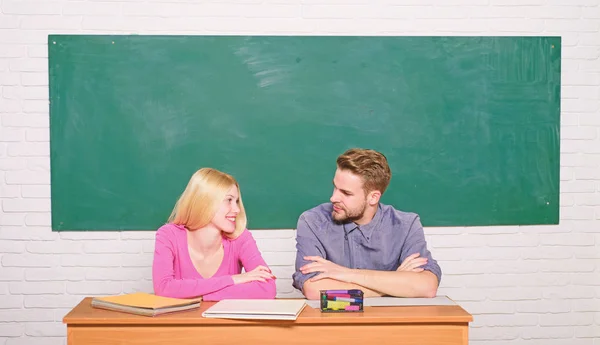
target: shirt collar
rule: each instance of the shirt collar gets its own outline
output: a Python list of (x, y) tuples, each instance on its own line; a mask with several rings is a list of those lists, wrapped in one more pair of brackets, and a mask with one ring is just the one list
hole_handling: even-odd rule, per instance
[(360, 226), (353, 222), (347, 223), (343, 225), (345, 233), (349, 233), (354, 230), (358, 228), (365, 239), (365, 240), (369, 241), (372, 236), (374, 230), (379, 224), (382, 218), (382, 213), (381, 206), (379, 203), (376, 212), (372, 220), (368, 223)]

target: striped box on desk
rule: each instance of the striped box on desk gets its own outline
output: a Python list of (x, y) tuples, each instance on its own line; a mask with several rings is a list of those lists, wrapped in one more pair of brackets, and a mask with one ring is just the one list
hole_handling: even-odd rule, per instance
[(350, 290), (320, 290), (320, 308), (321, 312), (363, 312), (363, 297), (364, 295), (362, 290), (354, 289)]

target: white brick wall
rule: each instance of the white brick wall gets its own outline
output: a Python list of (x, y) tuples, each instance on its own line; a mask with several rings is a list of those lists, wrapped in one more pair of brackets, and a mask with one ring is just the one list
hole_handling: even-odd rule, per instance
[[(426, 228), (427, 238), (444, 271), (440, 292), (454, 298), (475, 316), (470, 335), (472, 344), (600, 345), (600, 0), (239, 0), (205, 2), (160, 0), (132, 1), (0, 0), (0, 345), (64, 344), (66, 332), (61, 320), (65, 313), (85, 296), (93, 294), (113, 294), (152, 289), (150, 268), (153, 248), (153, 232), (131, 232), (53, 233), (50, 229), (49, 122), (48, 114), (47, 35), (52, 33), (255, 34), (439, 35), (559, 35), (563, 37), (561, 159), (561, 226), (442, 228)], [(291, 286), (294, 256), (294, 230), (262, 231), (254, 230), (254, 234), (265, 257), (278, 277), (277, 284), (279, 297), (300, 296)]]

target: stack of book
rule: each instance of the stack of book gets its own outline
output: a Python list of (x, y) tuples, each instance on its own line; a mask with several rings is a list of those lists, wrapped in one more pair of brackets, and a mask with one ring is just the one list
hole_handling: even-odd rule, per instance
[(180, 299), (157, 296), (149, 293), (138, 292), (134, 293), (114, 296), (98, 297), (93, 298), (91, 304), (93, 307), (145, 316), (154, 316), (162, 314), (199, 308), (202, 298), (188, 299)]

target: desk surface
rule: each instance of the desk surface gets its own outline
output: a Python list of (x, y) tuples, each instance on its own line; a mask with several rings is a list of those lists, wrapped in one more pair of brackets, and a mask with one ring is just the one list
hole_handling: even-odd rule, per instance
[(322, 313), (317, 309), (306, 306), (296, 321), (274, 320), (239, 320), (204, 318), (201, 313), (216, 302), (202, 302), (199, 309), (165, 314), (154, 317), (141, 316), (95, 308), (91, 307), (91, 297), (86, 297), (64, 317), (63, 322), (69, 325), (120, 324), (184, 325), (236, 325), (257, 323), (264, 324), (272, 323), (317, 324), (391, 324), (440, 323), (467, 323), (473, 320), (472, 316), (458, 305), (448, 306), (413, 306), (391, 307), (365, 307), (363, 313)]

